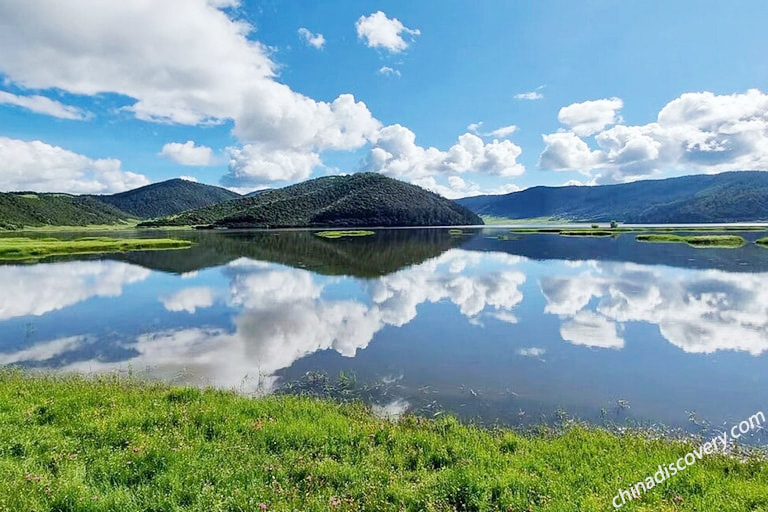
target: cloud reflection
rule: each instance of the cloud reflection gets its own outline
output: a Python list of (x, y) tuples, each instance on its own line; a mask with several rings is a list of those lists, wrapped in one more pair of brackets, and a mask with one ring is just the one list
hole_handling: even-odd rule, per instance
[(668, 341), (688, 353), (711, 353), (722, 350), (745, 351), (757, 357), (768, 349), (768, 273), (733, 273), (716, 270), (693, 270), (610, 262), (591, 262), (590, 269), (577, 275), (544, 277), (540, 284), (547, 301), (545, 311), (559, 316), (563, 321), (560, 332), (564, 340), (577, 344), (599, 347), (621, 348), (624, 343), (620, 335), (625, 322), (646, 322), (658, 325), (661, 334)]
[(149, 277), (150, 271), (140, 267), (116, 261), (80, 261), (39, 265), (0, 266), (0, 283), (3, 283), (0, 298), (0, 320), (4, 320), (31, 315), (38, 316), (68, 307), (94, 297), (118, 297), (122, 294), (124, 286), (142, 281)]
[[(226, 303), (236, 311), (231, 328), (189, 328), (149, 333), (127, 343), (136, 355), (132, 359), (118, 363), (85, 361), (68, 365), (64, 370), (85, 371), (106, 371), (131, 365), (136, 368), (151, 367), (155, 376), (167, 379), (186, 374), (204, 378), (207, 382), (218, 386), (268, 390), (274, 382), (274, 374), (303, 357), (322, 350), (333, 350), (343, 356), (352, 357), (372, 341), (377, 332), (387, 326), (401, 326), (413, 321), (421, 304), (443, 302), (455, 305), (462, 314), (471, 320), (482, 314), (491, 313), (513, 318), (512, 311), (524, 298), (519, 288), (525, 281), (525, 275), (514, 268), (522, 259), (504, 254), (450, 250), (439, 257), (374, 280), (360, 281), (350, 278), (325, 278), (304, 270), (241, 259), (221, 269), (230, 282), (226, 293), (216, 292), (216, 298), (226, 294)], [(200, 301), (177, 300), (180, 309), (195, 307)], [(351, 287), (355, 292), (353, 301), (348, 293), (338, 293), (337, 287)], [(179, 298), (186, 292), (192, 295), (188, 288), (172, 297)]]

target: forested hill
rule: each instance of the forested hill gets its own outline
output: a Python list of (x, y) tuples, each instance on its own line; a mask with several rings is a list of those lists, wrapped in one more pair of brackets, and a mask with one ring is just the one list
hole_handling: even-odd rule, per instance
[(202, 184), (180, 179), (174, 179), (152, 184), (132, 190), (116, 194), (92, 197), (117, 208), (136, 217), (146, 219), (167, 216), (241, 197), (239, 194), (220, 187)]
[(91, 197), (66, 194), (23, 192), (13, 193), (0, 193), (0, 229), (19, 229), (23, 227), (50, 225), (82, 226), (96, 224), (115, 224), (128, 220), (130, 215)]
[(482, 220), (476, 215), (456, 203), (419, 187), (386, 177), (376, 173), (361, 173), (352, 175), (322, 177), (284, 188), (266, 191), (257, 195), (226, 202), (144, 223), (148, 226), (179, 225), (209, 225), (215, 227), (308, 227), (315, 226), (332, 227), (462, 225), (481, 224)]
[(626, 184), (597, 186), (535, 187), (505, 195), (468, 197), (456, 201), (478, 214), (518, 219), (545, 218), (567, 221), (597, 222), (614, 220), (630, 223), (697, 223), (742, 222), (768, 220), (768, 172), (740, 171), (711, 175), (694, 175), (670, 179), (640, 181)]

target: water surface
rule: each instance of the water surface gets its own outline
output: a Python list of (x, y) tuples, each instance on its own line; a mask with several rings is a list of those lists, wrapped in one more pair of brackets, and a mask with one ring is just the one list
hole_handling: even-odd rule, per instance
[[(452, 237), (447, 229), (381, 230), (369, 238), (323, 240), (306, 231), (172, 233), (198, 242), (189, 250), (51, 259), (41, 263), (0, 265), (0, 364), (59, 371), (91, 373), (119, 371), (179, 383), (210, 385), (264, 394), (301, 380), (309, 372), (355, 375), (356, 386), (374, 391), (366, 395), (380, 406), (427, 413), (446, 410), (467, 418), (517, 425), (551, 420), (564, 413), (594, 422), (628, 421), (686, 427), (732, 423), (766, 408), (768, 329), (768, 250), (751, 244), (739, 249), (699, 249), (680, 244), (638, 244), (630, 233), (610, 239), (534, 234), (499, 240), (505, 229), (487, 228)], [(745, 232), (745, 238), (752, 240), (765, 234)]]

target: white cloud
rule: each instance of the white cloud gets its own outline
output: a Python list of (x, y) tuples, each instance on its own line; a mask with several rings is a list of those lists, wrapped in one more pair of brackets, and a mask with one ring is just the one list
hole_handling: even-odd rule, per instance
[(491, 137), (503, 139), (508, 137), (516, 132), (519, 128), (515, 125), (510, 125), (501, 127), (489, 132), (481, 132), (480, 130), (484, 124), (482, 121), (477, 123), (473, 123), (467, 126), (467, 130), (472, 133), (484, 137)]
[(105, 193), (120, 192), (149, 184), (146, 176), (122, 170), (120, 161), (115, 159), (94, 159), (39, 141), (24, 141), (0, 136), (0, 181), (5, 190), (32, 190), (42, 192), (87, 193)]
[[(115, 93), (124, 96), (129, 103), (126, 109), (142, 120), (192, 125), (233, 121), (233, 134), (244, 144), (258, 145), (271, 153), (305, 153), (300, 159), (306, 161), (321, 151), (358, 149), (374, 137), (380, 126), (363, 103), (346, 94), (329, 103), (311, 99), (276, 81), (275, 66), (265, 45), (247, 38), (252, 28), (220, 9), (237, 4), (231, 1), (181, 0), (114, 2), (75, 0), (63, 4), (54, 0), (39, 0), (34, 2), (0, 3), (0, 69), (11, 82), (33, 89), (59, 89), (75, 94), (88, 95)], [(234, 169), (229, 179), (239, 176), (239, 169)]]
[(179, 176), (179, 179), (196, 183), (200, 181), (195, 177), (193, 176), (181, 175), (183, 176)]
[[(625, 182), (664, 173), (713, 173), (737, 170), (760, 170), (768, 168), (768, 96), (755, 88), (744, 93), (728, 95), (716, 95), (710, 92), (686, 93), (667, 104), (659, 113), (656, 122), (635, 126), (618, 124), (609, 128), (605, 125), (595, 132), (591, 130), (544, 135), (546, 147), (540, 158), (540, 166), (545, 169), (576, 170), (591, 176), (598, 183)], [(593, 150), (583, 138), (586, 133), (593, 135), (597, 149)], [(591, 127), (595, 128), (611, 115), (606, 113), (601, 121)]]
[(166, 310), (173, 312), (178, 312), (185, 311), (192, 314), (198, 309), (208, 308), (214, 304), (214, 293), (212, 289), (207, 287), (196, 287), (181, 290), (169, 296), (161, 298), (161, 301)]
[(357, 21), (355, 25), (359, 39), (363, 40), (368, 47), (373, 48), (383, 48), (393, 53), (397, 53), (401, 52), (407, 48), (409, 44), (402, 36), (402, 34), (413, 36), (421, 35), (419, 29), (410, 29), (404, 26), (402, 22), (396, 18), (389, 19), (383, 11), (378, 11), (368, 16), (361, 16)]
[(211, 164), (213, 160), (213, 152), (211, 148), (206, 146), (196, 146), (194, 142), (190, 140), (184, 143), (179, 143), (175, 142), (165, 144), (159, 154), (161, 156), (167, 157), (182, 165), (193, 166), (206, 166)]
[(387, 76), (395, 76), (399, 77), (401, 76), (401, 72), (388, 66), (382, 66), (378, 71), (378, 73)]
[(558, 115), (558, 120), (563, 124), (569, 126), (572, 132), (579, 136), (588, 136), (603, 130), (606, 126), (614, 124), (621, 120), (616, 114), (623, 106), (622, 99), (614, 98), (596, 100), (577, 103), (561, 108)]
[(77, 120), (82, 120), (87, 118), (86, 114), (76, 107), (65, 105), (59, 102), (40, 95), (22, 96), (17, 95), (4, 91), (0, 91), (0, 104), (6, 104), (15, 105), (29, 110), (33, 112), (44, 114), (64, 119)]
[(520, 176), (526, 168), (516, 160), (522, 152), (521, 148), (508, 140), (494, 140), (486, 145), (478, 135), (466, 133), (458, 138), (458, 142), (447, 151), (441, 151), (434, 147), (424, 148), (415, 144), (415, 134), (407, 128), (397, 124), (388, 126), (382, 129), (368, 157), (366, 168), (392, 176), (413, 181), (422, 178), (443, 174), (473, 172), (501, 176)]
[(301, 39), (307, 44), (317, 49), (322, 49), (326, 42), (323, 34), (317, 33), (319, 34), (314, 33), (303, 27), (298, 29), (298, 33)]
[(569, 171), (576, 170), (588, 174), (602, 161), (603, 157), (602, 153), (596, 150), (592, 150), (587, 143), (572, 132), (559, 132), (542, 136), (545, 144), (545, 148), (539, 158), (538, 166), (544, 169), (560, 171)]
[(537, 347), (531, 347), (527, 348), (518, 349), (517, 354), (526, 357), (540, 358), (546, 353), (545, 349)]
[(314, 168), (322, 163), (320, 157), (317, 153), (291, 150), (271, 150), (255, 145), (246, 145), (240, 148), (229, 148), (229, 172), (224, 178), (224, 184), (257, 186), (276, 181), (298, 181), (307, 179)]
[(411, 180), (412, 183), (450, 199), (479, 195), (492, 195), (505, 194), (522, 190), (519, 186), (511, 183), (503, 184), (497, 187), (489, 188), (485, 188), (473, 181), (464, 179), (459, 176), (450, 176), (446, 179), (439, 180), (431, 176)]
[(520, 93), (514, 95), (514, 98), (520, 100), (526, 100), (533, 101), (543, 99), (543, 94), (537, 91), (532, 91), (528, 92)]

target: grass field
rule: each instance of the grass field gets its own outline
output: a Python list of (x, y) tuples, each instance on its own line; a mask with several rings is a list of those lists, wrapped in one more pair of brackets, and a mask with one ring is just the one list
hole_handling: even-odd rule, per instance
[(32, 260), (54, 255), (75, 254), (86, 254), (148, 250), (180, 249), (190, 247), (193, 243), (185, 240), (167, 239), (128, 238), (85, 237), (72, 240), (64, 240), (52, 238), (0, 237), (0, 260)]
[(315, 232), (314, 234), (319, 237), (330, 239), (334, 239), (346, 237), (353, 237), (370, 236), (375, 234), (375, 231), (361, 230), (332, 230), (330, 231), (325, 231)]
[[(628, 432), (621, 434), (573, 425), (557, 432), (542, 427), (536, 434), (522, 435), (503, 429), (488, 430), (466, 425), (448, 416), (433, 420), (407, 416), (395, 422), (375, 418), (367, 407), (285, 395), (253, 399), (223, 391), (174, 388), (115, 377), (88, 380), (72, 377), (32, 377), (10, 370), (0, 371), (0, 511), (203, 511), (430, 511), (607, 511), (616, 492), (654, 473), (659, 465), (678, 459), (692, 449), (692, 444), (650, 438), (647, 434)], [(768, 467), (761, 456), (737, 457), (712, 454), (622, 508), (637, 511), (768, 511)]]
[(662, 243), (686, 243), (695, 247), (726, 248), (737, 248), (743, 246), (746, 242), (744, 238), (736, 235), (712, 235), (684, 236), (664, 233), (666, 234), (645, 234), (637, 235), (636, 239), (643, 242)]

